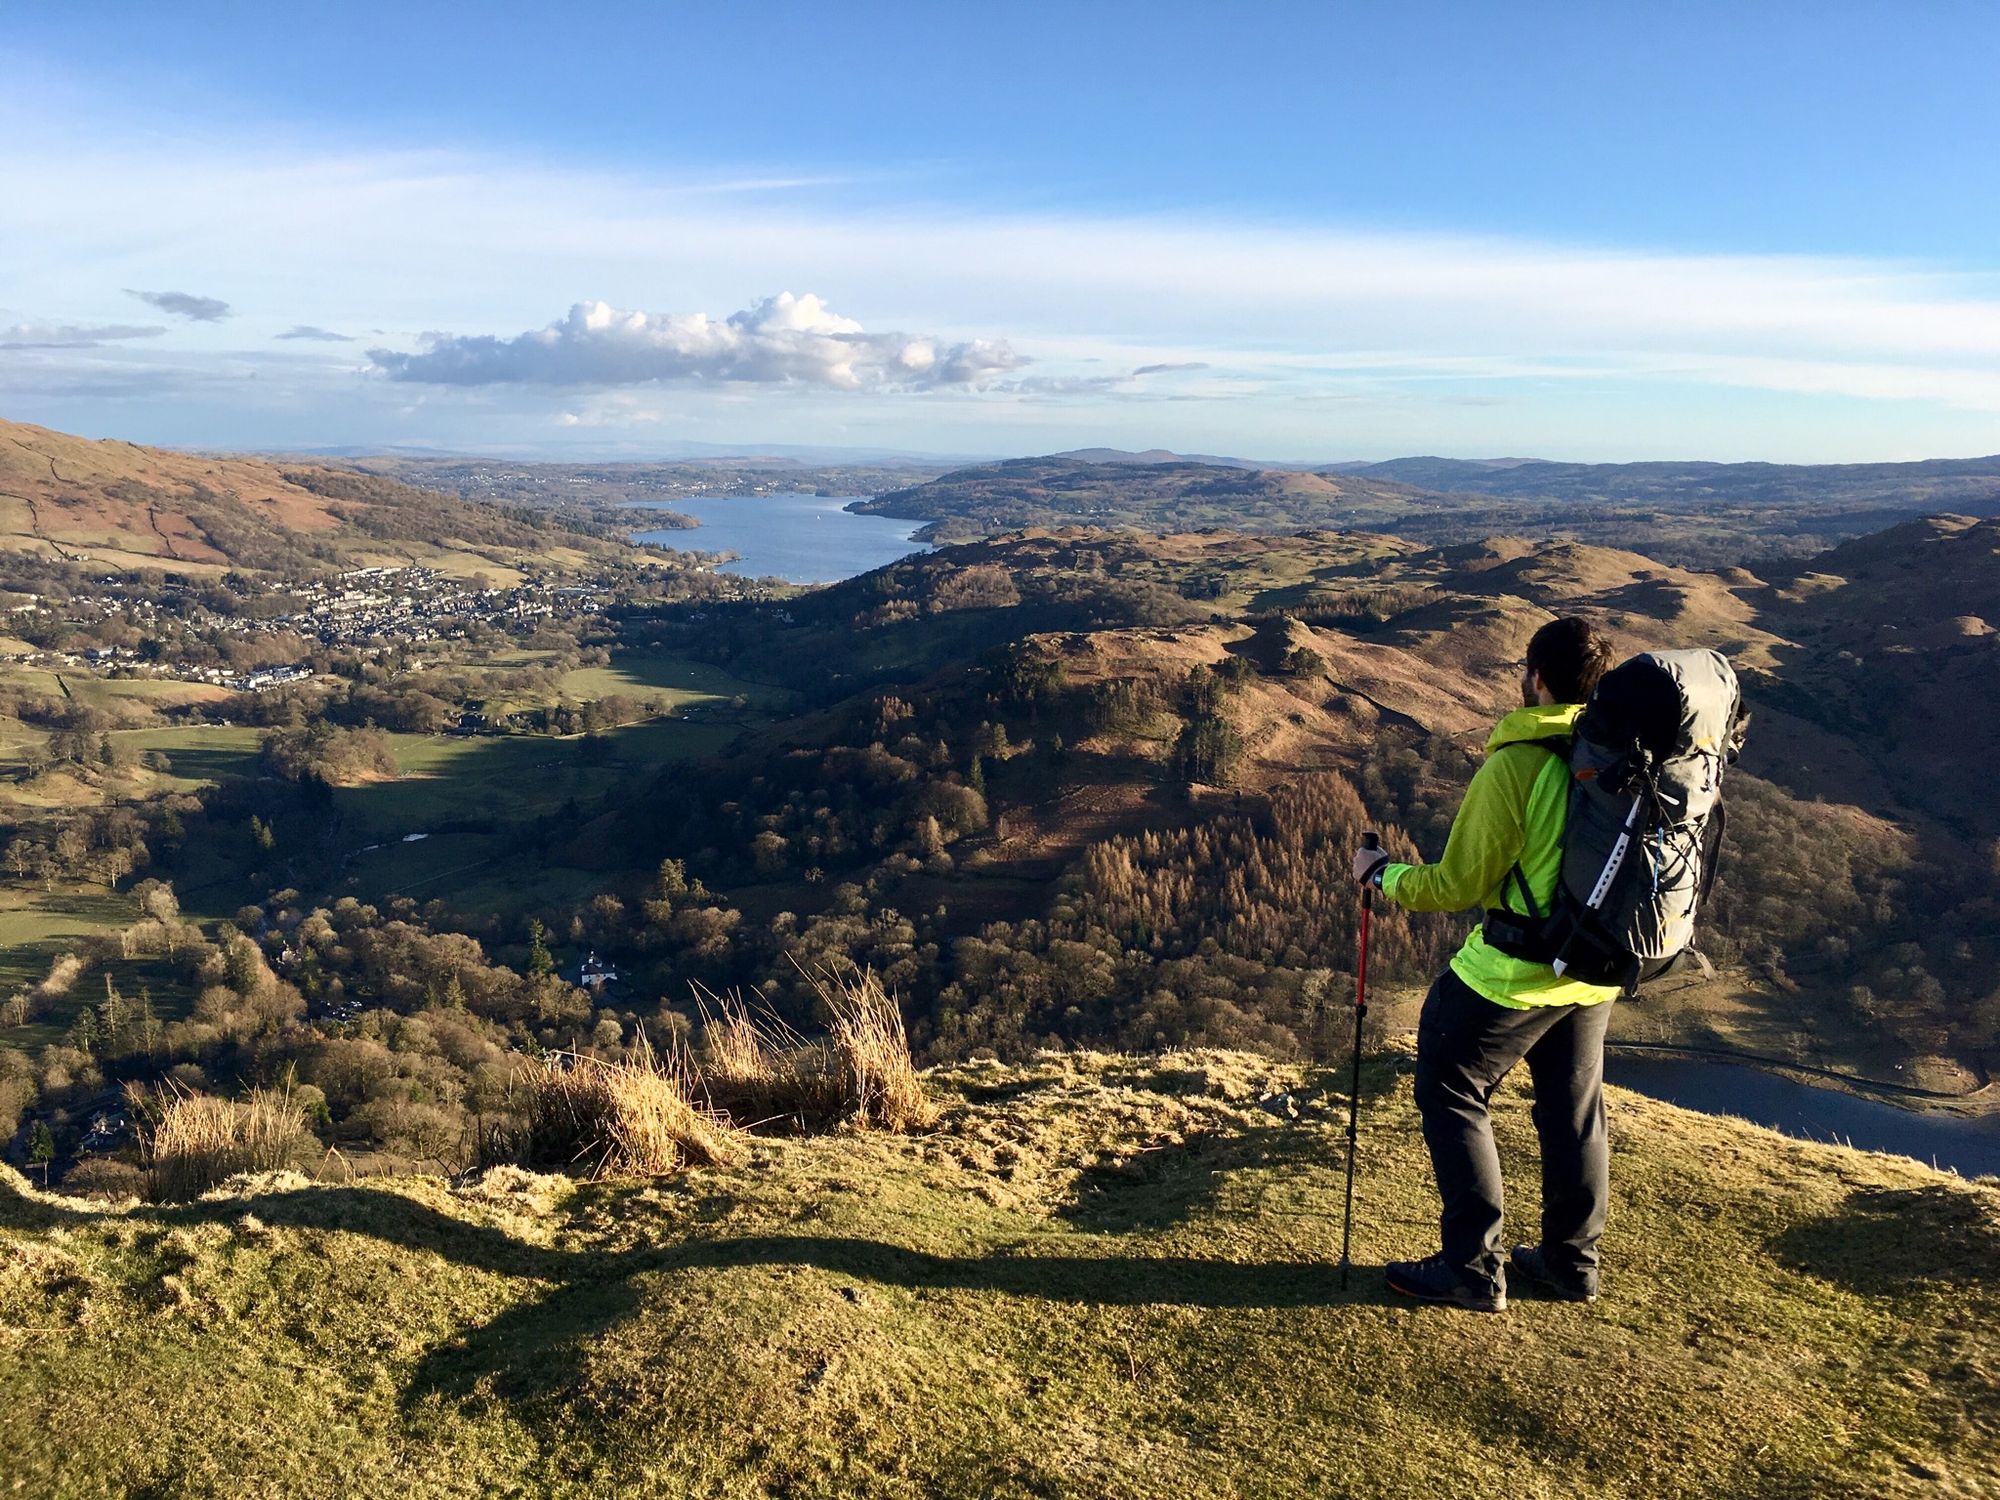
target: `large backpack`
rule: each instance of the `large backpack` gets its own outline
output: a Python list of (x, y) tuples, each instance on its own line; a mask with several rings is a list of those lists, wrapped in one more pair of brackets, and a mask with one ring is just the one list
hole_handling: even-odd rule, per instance
[(1576, 723), (1567, 751), (1571, 780), (1560, 877), (1549, 912), (1540, 912), (1517, 869), (1511, 872), (1529, 910), (1526, 915), (1496, 909), (1486, 912), (1485, 937), (1491, 945), (1515, 957), (1550, 963), (1563, 978), (1622, 987), (1628, 994), (1688, 959), (1708, 967), (1692, 943), (1697, 919), (1713, 884), (1723, 823), (1721, 785), (1725, 768), (1736, 759), (1745, 722), (1737, 676), (1724, 655), (1711, 649), (1644, 652), (1605, 674)]

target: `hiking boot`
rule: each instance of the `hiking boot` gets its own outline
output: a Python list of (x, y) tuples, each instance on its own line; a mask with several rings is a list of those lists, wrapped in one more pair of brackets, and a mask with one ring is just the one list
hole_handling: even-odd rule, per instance
[(1509, 1257), (1512, 1268), (1526, 1278), (1541, 1292), (1558, 1300), (1581, 1303), (1593, 1303), (1599, 1294), (1596, 1273), (1558, 1274), (1551, 1268), (1542, 1249), (1535, 1246), (1521, 1245), (1513, 1248)]
[(1468, 1283), (1459, 1270), (1435, 1255), (1419, 1261), (1389, 1263), (1385, 1268), (1387, 1283), (1391, 1290), (1408, 1297), (1480, 1312), (1497, 1313), (1506, 1310), (1505, 1286), (1489, 1287)]

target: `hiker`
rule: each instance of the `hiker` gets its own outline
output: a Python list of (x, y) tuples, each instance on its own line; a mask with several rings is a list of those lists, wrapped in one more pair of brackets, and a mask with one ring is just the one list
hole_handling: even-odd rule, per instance
[[(1484, 923), (1477, 925), (1427, 995), (1420, 1017), (1415, 1095), (1442, 1202), (1440, 1253), (1386, 1266), (1388, 1285), (1402, 1295), (1480, 1311), (1504, 1311), (1508, 1268), (1502, 1262), (1503, 1187), (1487, 1102), (1502, 1078), (1525, 1057), (1534, 1085), (1533, 1117), (1542, 1149), (1543, 1207), (1540, 1245), (1513, 1248), (1511, 1268), (1566, 1301), (1594, 1301), (1598, 1286), (1598, 1248), (1608, 1202), (1608, 1147), (1602, 1098), (1603, 1046), (1612, 1001), (1621, 987), (1560, 976), (1551, 964), (1509, 956), (1488, 942)], [(1393, 861), (1377, 847), (1355, 853), (1354, 876), (1410, 911), (1548, 912), (1559, 879), (1570, 788), (1569, 735), (1591, 693), (1612, 663), (1609, 643), (1585, 619), (1567, 616), (1541, 627), (1528, 644), (1520, 686), (1524, 706), (1504, 716), (1487, 741), (1488, 758), (1472, 778), (1439, 863), (1417, 866)]]

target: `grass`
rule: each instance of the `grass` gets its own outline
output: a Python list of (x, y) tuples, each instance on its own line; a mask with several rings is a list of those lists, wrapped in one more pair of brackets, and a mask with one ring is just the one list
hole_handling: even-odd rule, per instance
[(662, 698), (678, 706), (693, 703), (723, 702), (742, 695), (753, 707), (781, 707), (790, 702), (792, 695), (781, 689), (740, 679), (711, 664), (667, 652), (619, 649), (605, 666), (576, 668), (562, 675), (558, 689), (567, 697), (588, 701), (618, 694), (646, 698)]
[(51, 698), (61, 697), (65, 686), (73, 699), (110, 708), (118, 700), (132, 700), (154, 708), (183, 704), (215, 702), (230, 696), (228, 690), (218, 686), (161, 676), (106, 677), (84, 667), (58, 669), (17, 663), (0, 665), (0, 681)]
[(737, 1123), (750, 1128), (788, 1120), (801, 1130), (837, 1126), (900, 1132), (928, 1128), (939, 1113), (912, 1062), (899, 1005), (870, 970), (851, 967), (807, 973), (827, 1016), (826, 1039), (810, 1040), (772, 1014), (752, 1012), (738, 993), (718, 997), (695, 985), (703, 1020), (700, 1058), (692, 1079), (709, 1103)]
[[(60, 887), (52, 892), (8, 882), (0, 885), (0, 1002), (22, 989), (36, 986), (49, 972), (51, 963), (80, 939), (112, 934), (131, 924), (137, 913), (128, 897), (95, 888)], [(48, 1015), (22, 1026), (0, 1025), (0, 1046), (31, 1047), (55, 1041), (66, 1032), (79, 1005), (101, 999), (101, 980), (91, 979), (80, 989), (60, 998)], [(153, 985), (157, 1006), (166, 988), (180, 988), (150, 963), (141, 977), (133, 965), (120, 965), (120, 983), (134, 996), (140, 981)], [(179, 1008), (171, 1003), (159, 1007), (164, 1015)]]
[(897, 1131), (923, 1128), (933, 1124), (938, 1114), (912, 1064), (900, 1008), (871, 971), (849, 969), (810, 976), (829, 1017), (828, 1044), (845, 1116), (859, 1124)]
[(469, 820), (519, 822), (556, 812), (573, 798), (581, 802), (609, 790), (636, 767), (715, 754), (740, 732), (735, 726), (661, 720), (610, 732), (603, 760), (594, 763), (585, 739), (535, 736), (459, 737), (391, 734), (400, 779), (336, 790), (336, 805), (370, 841)]
[(159, 1201), (178, 1202), (194, 1199), (240, 1173), (270, 1172), (290, 1168), (319, 1153), (302, 1108), (288, 1094), (258, 1087), (240, 1102), (178, 1089), (155, 1096), (149, 1108), (150, 1194)]
[(623, 1063), (565, 1053), (527, 1063), (514, 1087), (523, 1102), (524, 1127), (519, 1140), (500, 1143), (505, 1153), (533, 1164), (566, 1168), (582, 1167), (593, 1175), (660, 1176), (690, 1164), (712, 1166), (737, 1157), (728, 1124), (694, 1103), (694, 1084), (687, 1070), (643, 1047)]
[[(948, 1107), (930, 1132), (749, 1140), (739, 1163), (662, 1180), (574, 1182), (502, 1168), (461, 1184), (402, 1178), (331, 1187), (266, 1177), (186, 1207), (102, 1208), (40, 1194), (0, 1169), (0, 1448), (22, 1493), (231, 1495), (1186, 1496), (1837, 1497), (1980, 1494), (2000, 1465), (2000, 1194), (1903, 1161), (1805, 1143), (1612, 1092), (1616, 1192), (1604, 1298), (1591, 1308), (1521, 1299), (1501, 1318), (1407, 1306), (1383, 1293), (1379, 1263), (1430, 1248), (1435, 1209), (1403, 1069), (1377, 1064), (1366, 1088), (1352, 1289), (1337, 1280), (1344, 1100), (1322, 1092), (1293, 1123), (1254, 1107), (1264, 1092), (1334, 1081), (1239, 1055), (1187, 1054), (1147, 1060), (1071, 1055), (1021, 1067), (967, 1066), (926, 1080)], [(1510, 1084), (1495, 1100), (1517, 1227), (1538, 1213), (1526, 1095)]]
[(138, 752), (159, 751), (168, 763), (161, 790), (188, 791), (253, 774), (264, 730), (250, 726), (191, 725), (115, 732), (113, 738)]
[(416, 541), (403, 541), (394, 543), (372, 544), (352, 551), (347, 560), (349, 567), (379, 566), (393, 568), (424, 565), (455, 579), (470, 580), (483, 574), (490, 587), (513, 587), (525, 580), (524, 572), (498, 557), (514, 561), (541, 560), (574, 567), (582, 558), (567, 548), (551, 547), (531, 555), (516, 548), (495, 547), (493, 557), (481, 550)]
[(102, 887), (59, 885), (53, 892), (11, 881), (0, 887), (0, 967), (6, 963), (5, 956), (27, 949), (56, 949), (67, 939), (114, 932), (135, 921), (136, 909), (126, 894), (108, 892)]

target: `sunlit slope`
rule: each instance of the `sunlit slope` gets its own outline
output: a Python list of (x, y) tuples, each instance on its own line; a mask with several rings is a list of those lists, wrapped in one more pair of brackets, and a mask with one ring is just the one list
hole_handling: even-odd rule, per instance
[[(1811, 1145), (1615, 1093), (1616, 1191), (1605, 1299), (1590, 1309), (1520, 1298), (1499, 1318), (1398, 1305), (1381, 1290), (1380, 1261), (1428, 1248), (1434, 1208), (1403, 1069), (1378, 1066), (1365, 1105), (1353, 1290), (1337, 1285), (1343, 1100), (1285, 1069), (1235, 1054), (1075, 1058), (933, 1075), (948, 1115), (932, 1135), (756, 1142), (742, 1166), (649, 1185), (569, 1185), (502, 1171), (461, 1190), (418, 1179), (331, 1188), (273, 1181), (182, 1209), (87, 1210), (0, 1176), (0, 1443), (22, 1494), (1300, 1495), (1976, 1496), (2000, 1466), (2000, 1336), (1995, 1331), (2000, 1195), (1900, 1160)], [(1537, 1214), (1526, 1097), (1509, 1087), (1497, 1103), (1516, 1225)], [(1303, 1083), (1307, 1102), (1295, 1122), (1254, 1102)]]
[(94, 441), (26, 424), (0, 421), (0, 551), (122, 570), (141, 566), (188, 576), (214, 575), (231, 569), (298, 574), (332, 566), (423, 564), (457, 572), (504, 567), (523, 556), (573, 563), (606, 544), (442, 495), (347, 471), (243, 457), (181, 453), (116, 441)]

